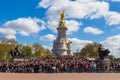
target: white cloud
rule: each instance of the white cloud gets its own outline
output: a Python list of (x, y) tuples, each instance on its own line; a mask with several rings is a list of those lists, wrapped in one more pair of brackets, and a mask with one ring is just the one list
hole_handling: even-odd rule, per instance
[(9, 34), (12, 35), (16, 34), (16, 31), (12, 29), (6, 28), (0, 28), (0, 33), (7, 35)]
[(52, 48), (52, 45), (48, 46), (47, 44), (47, 46), (43, 45), (43, 46), (45, 49), (49, 49), (51, 52)]
[(77, 38), (73, 38), (69, 39), (72, 41), (72, 47), (73, 51), (76, 50), (80, 50), (88, 43), (94, 43), (92, 41), (86, 40), (81, 40)]
[(68, 29), (67, 33), (70, 34), (79, 30), (79, 29), (82, 24), (81, 22), (78, 22), (74, 20), (66, 20), (66, 25)]
[(112, 2), (120, 2), (120, 0), (99, 0), (101, 1)]
[(29, 36), (29, 34), (28, 33), (24, 31), (21, 31), (18, 33), (24, 36)]
[(86, 16), (93, 15), (93, 14), (97, 16), (93, 18), (97, 18), (104, 15), (107, 10), (108, 12), (109, 6), (110, 5), (106, 2), (102, 2), (95, 0), (78, 0), (74, 1), (66, 0), (60, 0), (58, 1), (54, 0), (50, 1), (52, 0), (48, 0), (46, 1), (42, 0), (38, 5), (39, 7), (48, 8), (47, 12), (47, 16), (51, 21), (51, 17), (52, 19), (56, 18), (54, 16), (58, 17), (58, 12), (61, 10), (65, 10), (65, 13), (68, 18), (84, 18)]
[(15, 38), (16, 31), (12, 29), (6, 28), (0, 28), (0, 33), (4, 35), (4, 37), (8, 39), (13, 39), (11, 38), (16, 39), (16, 36)]
[[(101, 18), (101, 17), (105, 17), (109, 11), (109, 3), (106, 2), (94, 2), (93, 4), (90, 5), (95, 5), (95, 7), (97, 7), (97, 8), (95, 8), (95, 11), (89, 15), (89, 16), (91, 19)], [(88, 7), (90, 7), (88, 6)], [(92, 6), (93, 7), (93, 6)], [(93, 9), (94, 9), (94, 8)]]
[(29, 18), (31, 17), (27, 18), (19, 18), (16, 20), (8, 21), (3, 25), (7, 28), (11, 28), (18, 31), (24, 31), (28, 33), (36, 33), (40, 31), (41, 29), (39, 25), (38, 26), (39, 21), (38, 20), (37, 21), (35, 17), (35, 19), (33, 18)]
[(101, 42), (104, 46), (110, 50), (111, 51), (110, 55), (111, 54), (117, 57), (120, 57), (119, 54), (120, 56), (120, 35), (115, 35), (117, 36), (113, 36), (109, 37), (105, 40)]
[(118, 24), (116, 25), (120, 24), (120, 13), (111, 11), (110, 13), (109, 11), (105, 18), (107, 22), (107, 24), (111, 25), (115, 25)]
[(0, 33), (4, 34), (7, 38), (9, 35), (9, 39), (11, 35), (11, 38), (15, 38), (15, 34), (19, 33), (20, 35), (25, 36), (29, 36), (31, 34), (37, 33), (41, 30), (45, 29), (46, 27), (45, 28), (46, 25), (44, 21), (42, 20), (41, 19), (28, 17), (29, 18), (19, 18), (15, 20), (8, 21), (2, 25), (0, 29)]
[(86, 29), (85, 27), (83, 31), (86, 33), (90, 33), (96, 35), (104, 34), (103, 33), (103, 31), (97, 28), (91, 27), (86, 27)]
[(40, 40), (47, 41), (52, 41), (56, 39), (56, 37), (52, 34), (48, 34), (43, 36), (42, 37), (41, 35)]
[(54, 21), (48, 21), (47, 25), (48, 23), (48, 28), (54, 32), (57, 32), (56, 28), (58, 27), (58, 21), (52, 20)]
[(46, 8), (50, 6), (50, 4), (51, 6), (54, 0), (42, 0), (42, 2), (39, 2), (38, 7), (41, 7)]
[(16, 36), (14, 35), (6, 35), (5, 38), (8, 39), (15, 39), (16, 41)]

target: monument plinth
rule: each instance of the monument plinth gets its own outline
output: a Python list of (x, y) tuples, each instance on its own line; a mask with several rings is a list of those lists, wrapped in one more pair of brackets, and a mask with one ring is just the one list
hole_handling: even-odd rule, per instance
[(53, 55), (73, 55), (72, 51), (71, 46), (72, 41), (68, 40), (66, 36), (67, 29), (65, 20), (64, 19), (64, 12), (61, 12), (60, 15), (61, 19), (60, 17), (60, 21), (57, 29), (58, 33), (58, 35), (56, 39), (56, 41), (55, 39), (53, 43), (53, 47), (52, 51)]
[[(110, 52), (109, 50), (102, 47), (102, 45), (99, 45), (98, 49), (99, 57), (100, 58), (96, 59), (97, 63), (98, 61), (100, 65), (100, 69), (103, 70), (104, 70), (105, 67), (109, 68), (110, 64), (111, 64), (111, 60), (110, 59), (106, 59), (106, 55), (107, 57)], [(109, 70), (108, 68), (107, 70)]]

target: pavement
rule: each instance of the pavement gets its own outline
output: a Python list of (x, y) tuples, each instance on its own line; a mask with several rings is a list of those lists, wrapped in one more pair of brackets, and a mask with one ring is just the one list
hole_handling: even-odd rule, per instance
[(120, 73), (0, 73), (0, 80), (120, 80)]

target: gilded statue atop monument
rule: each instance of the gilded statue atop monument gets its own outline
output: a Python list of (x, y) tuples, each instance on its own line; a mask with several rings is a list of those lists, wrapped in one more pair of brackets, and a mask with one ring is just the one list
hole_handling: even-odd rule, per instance
[(60, 11), (61, 21), (64, 21), (64, 16), (65, 18), (64, 13), (64, 11), (62, 11), (61, 13)]
[(59, 26), (63, 26), (62, 25), (66, 27), (66, 22), (64, 21), (65, 15), (64, 16), (64, 11), (60, 12), (60, 19), (61, 19), (59, 23)]

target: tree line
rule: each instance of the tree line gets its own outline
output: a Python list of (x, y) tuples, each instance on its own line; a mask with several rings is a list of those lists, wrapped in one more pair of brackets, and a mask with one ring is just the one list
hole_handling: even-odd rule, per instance
[[(41, 44), (37, 43), (36, 43), (32, 45), (26, 45), (20, 44), (19, 47), (22, 52), (28, 57), (35, 57), (46, 56), (51, 55), (51, 51), (47, 49), (44, 48)], [(4, 60), (13, 58), (10, 54), (10, 50), (14, 50), (16, 46), (15, 44), (1, 43), (0, 44), (0, 61), (4, 61)]]
[[(34, 43), (33, 45), (22, 45), (24, 44), (19, 45), (20, 51), (21, 49), (23, 53), (28, 57), (34, 57), (47, 56), (52, 55), (51, 51), (47, 49), (45, 49), (42, 45), (38, 43)], [(76, 56), (79, 56), (92, 57), (98, 58), (99, 56), (98, 49), (97, 51), (99, 43), (89, 43), (87, 44), (80, 50), (73, 53), (75, 57)], [(14, 50), (16, 46), (15, 44), (1, 43), (0, 44), (0, 61), (3, 60), (14, 58), (10, 55), (9, 51), (10, 53), (10, 50)], [(110, 54), (106, 57), (112, 60), (120, 61), (120, 58), (115, 58), (112, 54), (111, 56)]]

